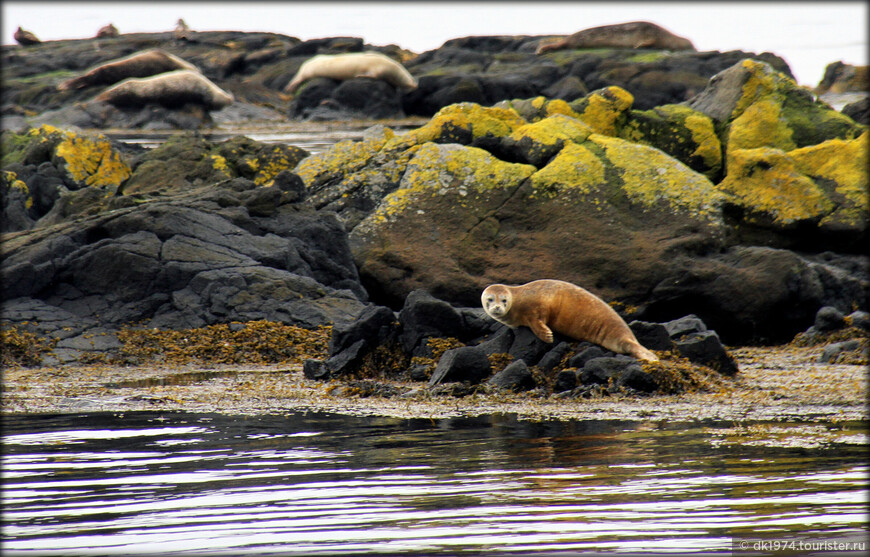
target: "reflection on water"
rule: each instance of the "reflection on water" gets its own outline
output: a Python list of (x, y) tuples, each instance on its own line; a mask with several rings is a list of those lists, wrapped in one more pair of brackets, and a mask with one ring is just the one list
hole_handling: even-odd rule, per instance
[[(244, 136), (263, 143), (280, 143), (299, 147), (314, 155), (325, 151), (339, 141), (363, 139), (365, 132), (376, 122), (370, 121), (336, 122), (286, 124), (282, 123), (270, 124), (261, 123), (244, 128), (235, 129), (201, 130), (200, 135), (205, 139), (212, 142), (221, 142), (237, 136)], [(174, 135), (181, 133), (177, 131), (105, 130), (104, 135), (127, 144), (136, 145), (149, 149), (157, 147)], [(386, 120), (385, 125), (398, 134), (421, 125), (424, 121), (412, 123), (394, 123)]]
[[(866, 534), (866, 422), (828, 424), (774, 423), (670, 423), (603, 421), (526, 422), (504, 415), (436, 420), (357, 417), (318, 413), (250, 417), (143, 412), (110, 414), (4, 416), (2, 547), (12, 554), (64, 555), (75, 554), (346, 554), (363, 552), (421, 554), (494, 554), (593, 551), (633, 553), (714, 552), (730, 555), (733, 537), (825, 539)], [(776, 439), (809, 436), (816, 440), (810, 444), (776, 443)]]

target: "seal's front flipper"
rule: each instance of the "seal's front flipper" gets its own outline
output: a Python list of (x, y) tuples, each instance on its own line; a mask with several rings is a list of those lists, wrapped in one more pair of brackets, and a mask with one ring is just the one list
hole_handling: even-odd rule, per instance
[(536, 336), (543, 341), (547, 343), (552, 343), (554, 339), (552, 330), (542, 321), (534, 321), (530, 326), (531, 329)]

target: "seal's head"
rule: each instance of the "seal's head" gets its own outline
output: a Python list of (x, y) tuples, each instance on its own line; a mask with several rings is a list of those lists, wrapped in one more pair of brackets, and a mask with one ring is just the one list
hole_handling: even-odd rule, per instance
[(487, 287), (483, 292), (481, 296), (482, 305), (486, 313), (491, 317), (502, 322), (510, 310), (513, 301), (511, 292), (505, 285), (499, 284), (494, 284)]

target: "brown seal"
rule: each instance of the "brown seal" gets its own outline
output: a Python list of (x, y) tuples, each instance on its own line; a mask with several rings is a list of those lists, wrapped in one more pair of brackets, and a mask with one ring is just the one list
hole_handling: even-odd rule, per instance
[(285, 93), (293, 93), (304, 81), (317, 77), (324, 77), (339, 80), (345, 80), (362, 77), (367, 77), (385, 81), (400, 89), (412, 90), (417, 87), (417, 81), (402, 65), (385, 55), (375, 52), (360, 52), (331, 55), (318, 55), (311, 58), (302, 64), (296, 74), (284, 89)]
[(553, 42), (540, 44), (536, 50), (537, 54), (560, 49), (608, 48), (654, 49), (665, 50), (695, 50), (694, 46), (688, 39), (678, 36), (655, 24), (643, 21), (637, 21), (619, 24), (601, 26), (583, 30)]
[(96, 35), (96, 38), (110, 38), (119, 36), (119, 32), (117, 28), (110, 22), (109, 24), (99, 29)]
[(24, 30), (19, 26), (12, 37), (21, 45), (24, 46), (39, 44), (42, 42), (32, 32)]
[(512, 328), (523, 326), (529, 327), (537, 337), (548, 343), (553, 343), (553, 331), (577, 340), (594, 342), (614, 352), (628, 354), (643, 360), (658, 361), (657, 356), (639, 343), (631, 330), (620, 316), (607, 304), (595, 295), (580, 287), (564, 281), (544, 279), (517, 286), (494, 284), (487, 287), (481, 295), (482, 307), (490, 317)]
[(118, 106), (130, 106), (139, 107), (149, 103), (155, 103), (170, 107), (179, 107), (189, 103), (202, 105), (209, 110), (215, 110), (227, 106), (233, 102), (233, 96), (216, 85), (198, 72), (190, 70), (177, 70), (142, 79), (130, 78), (107, 89), (93, 99), (96, 101), (105, 102)]
[(98, 85), (110, 85), (125, 79), (135, 77), (146, 77), (179, 69), (192, 70), (198, 70), (194, 65), (178, 57), (159, 49), (150, 49), (104, 63), (89, 69), (83, 74), (57, 85), (59, 90), (69, 90)]

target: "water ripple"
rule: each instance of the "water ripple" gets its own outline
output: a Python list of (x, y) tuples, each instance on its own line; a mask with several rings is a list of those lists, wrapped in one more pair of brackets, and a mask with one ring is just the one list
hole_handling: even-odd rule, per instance
[[(28, 421), (26, 417), (4, 418), (2, 544), (9, 553), (22, 555), (123, 554), (344, 554), (365, 552), (427, 554), (606, 551), (611, 552), (730, 552), (733, 537), (831, 536), (866, 531), (867, 467), (862, 446), (840, 442), (814, 448), (747, 443), (720, 443), (723, 429), (734, 424), (644, 424), (621, 422), (522, 423), (508, 417), (442, 420), (395, 420), (313, 414), (251, 418), (178, 414), (168, 417), (145, 413), (122, 416), (95, 414)], [(866, 423), (837, 424), (851, 435), (864, 434)]]

